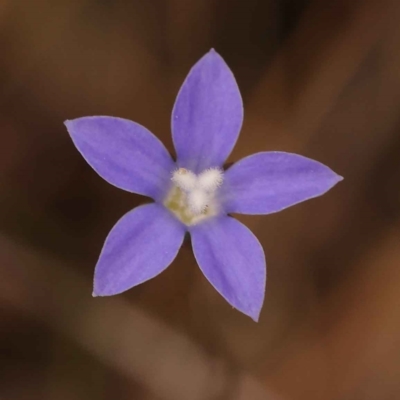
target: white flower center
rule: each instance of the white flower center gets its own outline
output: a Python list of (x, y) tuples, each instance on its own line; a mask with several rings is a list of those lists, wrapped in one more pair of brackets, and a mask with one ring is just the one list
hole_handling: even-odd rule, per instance
[(164, 205), (168, 208), (183, 222), (187, 225), (193, 225), (203, 220), (216, 215), (219, 211), (219, 207), (216, 194), (223, 181), (223, 171), (217, 168), (212, 168), (205, 170), (198, 175), (184, 168), (179, 168), (173, 172), (171, 180), (174, 184), (167, 196)]

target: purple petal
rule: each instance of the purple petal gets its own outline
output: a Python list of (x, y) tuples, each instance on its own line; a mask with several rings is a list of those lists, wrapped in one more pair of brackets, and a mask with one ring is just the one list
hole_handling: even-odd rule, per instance
[(172, 115), (172, 132), (179, 165), (189, 169), (196, 173), (210, 167), (222, 166), (224, 162), (234, 147), (240, 131), (243, 119), (243, 105), (238, 86), (231, 71), (219, 54), (212, 50), (196, 63), (189, 73), (180, 90), (176, 100)]
[(86, 117), (64, 122), (75, 145), (85, 159), (100, 176), (110, 183), (122, 189), (151, 197), (156, 200), (161, 200), (164, 196), (170, 182), (170, 175), (175, 163), (159, 139), (144, 127), (134, 122), (124, 119), (112, 117), (98, 116), (100, 117)]
[(239, 161), (226, 171), (224, 179), (224, 184), (221, 195), (226, 213), (259, 214), (267, 214), (276, 212), (298, 203), (321, 195), (325, 193), (343, 178), (335, 173), (328, 167), (318, 162), (299, 155), (281, 152), (262, 152), (247, 157)]
[(125, 291), (156, 276), (168, 267), (175, 258), (181, 246), (185, 233), (185, 227), (161, 205), (155, 203), (136, 207), (120, 219), (108, 235), (95, 270), (94, 285), (94, 296), (105, 296), (117, 294)]
[(190, 230), (193, 249), (196, 259), (204, 275), (215, 288), (230, 304), (256, 321), (258, 320), (264, 297), (266, 280), (266, 266), (264, 252), (258, 240), (249, 229), (239, 222), (231, 217), (224, 216), (193, 226)]

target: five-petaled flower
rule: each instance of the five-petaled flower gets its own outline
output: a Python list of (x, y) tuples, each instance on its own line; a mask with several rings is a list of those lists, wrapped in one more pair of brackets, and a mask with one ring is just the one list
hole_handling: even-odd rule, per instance
[(108, 235), (95, 270), (94, 296), (106, 296), (121, 293), (156, 276), (168, 267), (176, 256), (181, 246), (186, 232), (190, 233), (195, 258), (204, 275), (220, 294), (234, 307), (257, 321), (264, 299), (266, 279), (266, 266), (264, 252), (259, 242), (249, 229), (232, 217), (230, 213), (249, 214), (267, 214), (276, 212), (303, 201), (323, 194), (342, 179), (329, 168), (318, 162), (299, 155), (282, 152), (261, 152), (242, 159), (226, 170), (222, 168), (237, 140), (243, 120), (243, 104), (236, 81), (228, 66), (215, 51), (211, 50), (195, 64), (181, 87), (172, 112), (172, 135), (177, 157), (176, 163), (158, 138), (141, 125), (125, 119), (101, 116), (79, 118), (65, 122), (74, 144), (94, 170), (109, 183), (127, 191), (151, 197), (155, 203), (139, 206), (122, 217)]

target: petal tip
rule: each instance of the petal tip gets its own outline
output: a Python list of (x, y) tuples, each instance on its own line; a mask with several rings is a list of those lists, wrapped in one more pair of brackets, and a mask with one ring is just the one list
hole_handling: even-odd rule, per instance
[(93, 286), (92, 297), (102, 297), (111, 296), (117, 294), (119, 293), (113, 293), (113, 291), (111, 290), (109, 290), (108, 285), (101, 285), (96, 276), (96, 271), (95, 273), (94, 284)]
[(65, 126), (66, 124), (67, 126), (72, 124), (77, 121), (89, 118), (90, 117), (77, 117), (79, 118), (67, 119), (64, 121)]
[(215, 63), (217, 60), (225, 62), (222, 56), (213, 48), (212, 48), (199, 60), (204, 59), (214, 60)]
[[(261, 308), (257, 310), (243, 310), (237, 309), (237, 311), (238, 311), (250, 318), (255, 322), (258, 323), (259, 321), (261, 310)], [(235, 309), (235, 307), (232, 308)]]
[(92, 296), (95, 297), (103, 297), (112, 296), (123, 292), (125, 290), (119, 291), (114, 289), (109, 280), (102, 278), (99, 275), (99, 261), (96, 266), (94, 275)]
[(97, 282), (94, 282), (93, 290), (92, 293), (92, 297), (102, 297), (107, 296), (107, 293), (104, 293), (104, 291), (100, 290), (99, 289)]
[(73, 121), (74, 120), (66, 120), (65, 119), (64, 124), (67, 128), (68, 129), (71, 124)]
[(64, 124), (68, 131), (70, 135), (73, 135), (75, 130), (74, 128), (76, 127), (76, 122), (82, 118), (78, 118), (74, 119), (68, 119), (64, 121)]
[(113, 117), (95, 116), (82, 116), (84, 117), (80, 117), (72, 119), (68, 119), (64, 121), (64, 125), (69, 129), (70, 128), (74, 125), (80, 122), (83, 122), (92, 120), (96, 120), (96, 119), (100, 120), (106, 118), (121, 119), (117, 117)]
[(259, 322), (260, 314), (261, 314), (262, 304), (261, 305), (259, 308), (250, 310), (247, 314), (253, 321), (257, 323)]
[(92, 297), (103, 297), (112, 296), (118, 294), (119, 294), (119, 292), (113, 293), (112, 291), (108, 292), (106, 291), (108, 290), (99, 290), (96, 286), (93, 290), (92, 295)]
[(344, 180), (344, 177), (340, 176), (342, 175), (336, 174), (336, 173), (332, 171), (333, 172), (333, 176), (332, 183), (331, 187), (335, 186), (335, 185)]
[(260, 322), (259, 321), (259, 314), (255, 315), (250, 315), (250, 318), (256, 323)]

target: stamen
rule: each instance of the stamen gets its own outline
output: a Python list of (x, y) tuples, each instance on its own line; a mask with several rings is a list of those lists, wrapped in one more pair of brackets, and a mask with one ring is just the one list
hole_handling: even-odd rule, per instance
[(188, 196), (188, 205), (192, 211), (193, 213), (198, 214), (203, 213), (203, 212), (207, 206), (207, 203), (209, 199), (209, 196), (203, 191), (198, 189), (194, 189), (196, 190), (191, 191)]
[(196, 175), (192, 172), (184, 168), (180, 168), (174, 172), (172, 178), (171, 178), (174, 183), (180, 188), (185, 191), (190, 191), (194, 189), (196, 185), (197, 178)]
[(178, 168), (172, 174), (171, 179), (174, 184), (167, 196), (164, 202), (165, 206), (171, 210), (177, 217), (188, 226), (196, 224), (203, 220), (216, 215), (220, 212), (220, 206), (218, 203), (217, 191), (223, 181), (223, 171), (217, 168), (210, 168), (197, 175), (190, 171), (184, 168)]
[(197, 183), (200, 188), (206, 191), (214, 191), (219, 187), (220, 187), (223, 181), (223, 174), (221, 170), (217, 168), (209, 168), (201, 173), (198, 177), (197, 179)]

